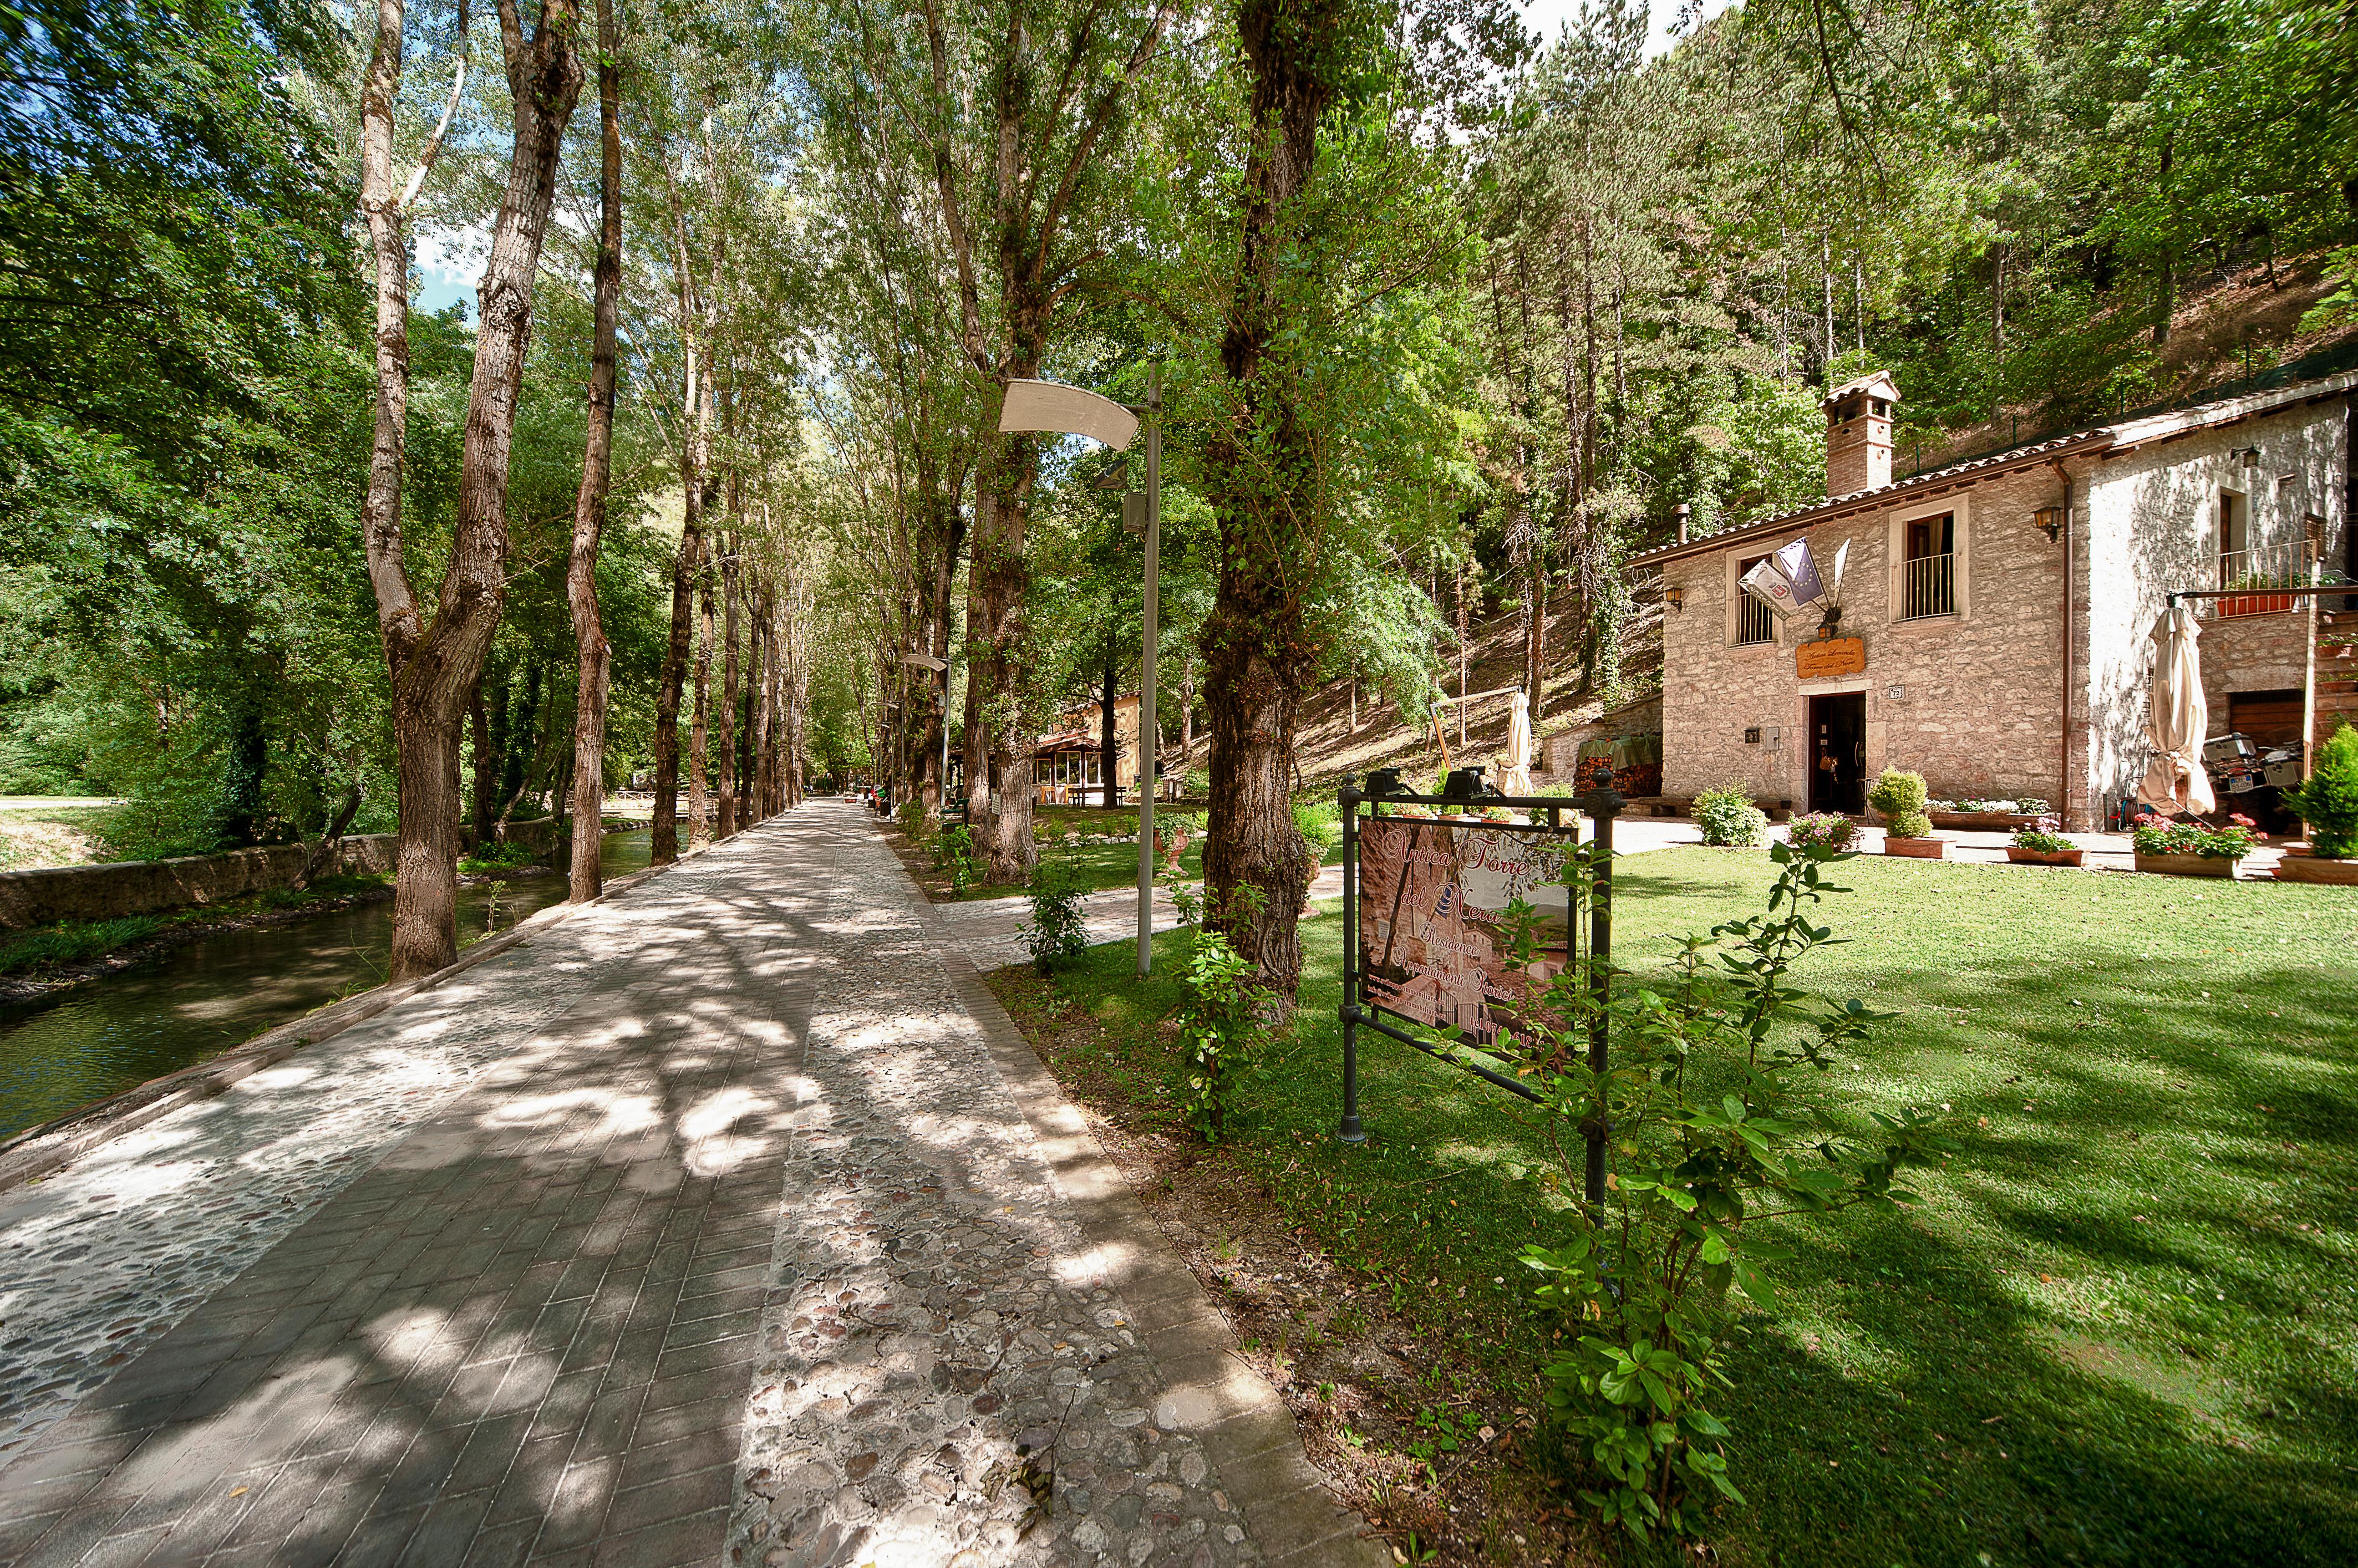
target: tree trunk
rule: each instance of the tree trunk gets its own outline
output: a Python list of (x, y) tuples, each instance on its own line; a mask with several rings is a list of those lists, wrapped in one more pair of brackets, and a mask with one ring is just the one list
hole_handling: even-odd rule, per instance
[(578, 903), (599, 897), (602, 890), (603, 754), (611, 656), (596, 595), (595, 572), (611, 478), (611, 440), (617, 378), (616, 355), (622, 235), (619, 42), (610, 0), (597, 0), (598, 60), (600, 136), (600, 231), (593, 279), (593, 344), (584, 462), (566, 580), (578, 656), (572, 787), (573, 832), (568, 899)]
[(342, 798), (325, 826), (321, 835), (307, 854), (305, 863), (292, 885), (297, 890), (307, 888), (334, 863), (342, 837), (349, 827), (362, 801), (362, 790), (356, 780), (347, 786)]
[[(756, 577), (749, 587), (750, 623), (748, 633), (749, 655), (752, 667), (748, 677), (751, 711), (748, 725), (749, 753), (746, 773), (749, 803), (749, 822), (765, 821), (772, 812), (766, 790), (771, 709), (768, 694), (771, 684), (772, 652), (768, 644), (769, 593), (765, 583)], [(871, 756), (881, 758), (881, 750), (871, 747)]]
[(715, 628), (712, 574), (703, 570), (698, 598), (701, 610), (694, 668), (693, 711), (689, 758), (690, 844), (708, 840), (708, 687)]
[(1313, 429), (1301, 406), (1303, 350), (1282, 336), (1293, 323), (1286, 295), (1304, 286), (1295, 273), (1319, 265), (1300, 245), (1304, 222), (1296, 212), (1314, 172), (1319, 119), (1336, 91), (1330, 75), (1345, 68), (1331, 41), (1341, 30), (1341, 0), (1243, 0), (1236, 22), (1249, 76), (1249, 147), (1242, 190), (1241, 248), (1219, 356), (1246, 438), (1222, 433), (1209, 451), (1222, 555), (1216, 601), (1202, 634), (1211, 745), (1211, 824), (1204, 862), (1214, 927), (1228, 938), (1288, 1008), (1301, 971), (1297, 921), (1314, 860), (1290, 810), (1294, 719), (1301, 688), (1314, 668), (1299, 564), (1314, 540), (1320, 509)]
[(479, 297), (479, 322), (449, 562), (431, 623), (425, 622), (406, 570), (401, 536), (399, 479), (406, 396), (406, 254), (392, 174), (393, 114), (398, 92), (404, 15), (401, 0), (380, 0), (374, 49), (363, 88), (362, 203), (378, 270), (377, 396), (370, 483), (363, 504), (362, 535), (392, 685), (399, 819), (390, 977), (416, 979), (456, 959), (456, 861), (459, 849), (460, 724), (502, 608), (506, 568), (506, 493), (514, 412), (531, 322), (534, 287), (553, 198), (561, 137), (582, 84), (573, 0), (546, 0), (528, 40), (513, 0), (500, 0), (501, 27), (514, 115), (510, 166)]
[[(693, 503), (689, 503), (689, 531), (684, 533), (674, 561), (670, 627), (659, 687), (654, 731), (655, 796), (652, 827), (651, 864), (667, 864), (678, 859), (677, 805), (681, 762), (677, 725), (689, 645), (694, 575), (700, 539)], [(698, 489), (691, 483), (687, 493), (695, 497)]]
[[(737, 547), (741, 535), (732, 532), (724, 545), (720, 567), (723, 606), (722, 640), (722, 690), (716, 741), (718, 762), (718, 816), (715, 835), (724, 839), (734, 835), (739, 828), (737, 711), (740, 696), (738, 576)], [(740, 512), (733, 496), (735, 477), (732, 470), (732, 521)]]

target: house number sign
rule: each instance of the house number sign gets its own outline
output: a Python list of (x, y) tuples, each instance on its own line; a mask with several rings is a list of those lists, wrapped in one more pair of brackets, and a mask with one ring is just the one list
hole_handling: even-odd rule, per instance
[(1804, 680), (1832, 677), (1863, 672), (1867, 667), (1863, 638), (1851, 637), (1823, 639), (1801, 642), (1796, 647), (1797, 676)]

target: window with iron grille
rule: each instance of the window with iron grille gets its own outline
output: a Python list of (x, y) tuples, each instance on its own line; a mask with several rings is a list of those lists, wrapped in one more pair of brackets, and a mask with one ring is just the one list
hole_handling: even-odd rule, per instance
[(1761, 561), (1767, 558), (1765, 555), (1737, 561), (1736, 576), (1738, 580), (1736, 635), (1735, 640), (1738, 645), (1767, 643), (1774, 640), (1774, 613), (1767, 604), (1740, 587), (1741, 579)]
[(1903, 524), (1905, 532), (1902, 568), (1902, 620), (1909, 620), (1951, 615), (1956, 613), (1956, 581), (1953, 513), (1909, 521)]

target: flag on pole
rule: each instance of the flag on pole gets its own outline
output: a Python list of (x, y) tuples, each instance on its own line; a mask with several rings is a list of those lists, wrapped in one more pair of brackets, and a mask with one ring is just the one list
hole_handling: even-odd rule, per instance
[(1797, 539), (1775, 552), (1772, 557), (1791, 589), (1795, 607), (1820, 604), (1825, 600), (1825, 591), (1807, 539)]

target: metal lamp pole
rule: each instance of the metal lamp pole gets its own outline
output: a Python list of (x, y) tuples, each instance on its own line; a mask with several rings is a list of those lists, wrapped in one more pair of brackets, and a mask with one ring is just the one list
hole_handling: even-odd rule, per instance
[(1159, 369), (1150, 372), (1145, 435), (1143, 621), (1139, 744), (1140, 805), (1137, 972), (1141, 978), (1151, 975), (1154, 842), (1153, 811), (1159, 781), (1156, 751), (1157, 656), (1159, 638), (1159, 519), (1160, 395)]
[(1145, 540), (1144, 620), (1140, 725), (1141, 830), (1140, 835), (1138, 974), (1151, 973), (1152, 867), (1152, 809), (1154, 787), (1155, 658), (1158, 632), (1160, 397), (1159, 371), (1151, 371), (1147, 406), (1137, 410), (1081, 388), (1033, 379), (1010, 380), (1002, 397), (999, 429), (1002, 432), (1049, 432), (1086, 436), (1117, 450), (1126, 450), (1138, 432), (1142, 413), (1146, 417), (1146, 477), (1144, 492), (1125, 495), (1124, 524), (1132, 524), (1133, 503), (1145, 515), (1136, 523)]

